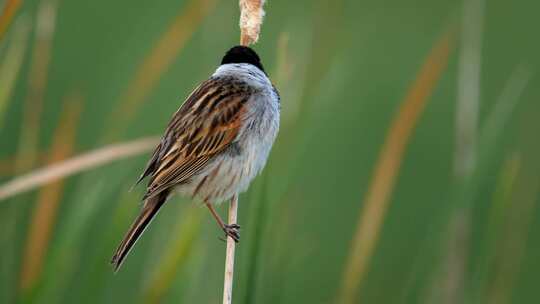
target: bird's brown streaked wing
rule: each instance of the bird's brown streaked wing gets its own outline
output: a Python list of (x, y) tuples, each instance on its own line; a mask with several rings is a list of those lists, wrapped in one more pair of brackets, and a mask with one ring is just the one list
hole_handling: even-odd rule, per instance
[(245, 105), (252, 93), (248, 86), (219, 79), (210, 79), (201, 85), (175, 114), (169, 124), (161, 143), (168, 142), (160, 147), (155, 162), (150, 163), (152, 172), (145, 198), (154, 196), (171, 187), (184, 182), (201, 171), (213, 157), (226, 149), (236, 138), (247, 113)]
[(151, 157), (146, 166), (143, 172), (138, 179), (133, 187), (137, 186), (142, 180), (155, 171), (155, 166), (159, 158), (160, 151), (163, 143), (159, 143), (157, 147), (154, 150)]
[(208, 90), (208, 87), (213, 83), (211, 80), (207, 80), (199, 85), (188, 97), (181, 107), (174, 114), (168, 125), (165, 133), (161, 139), (161, 141), (158, 145), (153, 152), (151, 157), (141, 175), (134, 185), (137, 185), (146, 177), (154, 174), (160, 162), (162, 157), (164, 156), (164, 152), (168, 151), (171, 145), (174, 141), (174, 134), (169, 134), (169, 130), (172, 129), (171, 125), (173, 125), (178, 118), (182, 116), (180, 113), (184, 112), (193, 105), (193, 102), (197, 100), (195, 96), (201, 96), (201, 91), (205, 89)]

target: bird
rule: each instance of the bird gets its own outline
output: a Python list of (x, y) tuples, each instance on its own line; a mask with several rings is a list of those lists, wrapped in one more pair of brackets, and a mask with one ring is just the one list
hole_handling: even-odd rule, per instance
[(127, 255), (160, 209), (173, 194), (190, 198), (205, 205), (227, 236), (238, 242), (240, 238), (239, 232), (240, 226), (235, 223), (227, 225), (220, 217), (214, 207), (247, 190), (251, 182), (264, 168), (279, 129), (280, 113), (280, 95), (268, 76), (257, 53), (249, 46), (234, 46), (225, 53), (219, 66), (211, 76), (197, 86), (173, 115), (159, 143), (154, 150), (143, 172), (135, 184), (137, 185), (147, 178), (148, 180), (141, 210), (117, 248), (111, 261), (115, 272), (119, 270)]

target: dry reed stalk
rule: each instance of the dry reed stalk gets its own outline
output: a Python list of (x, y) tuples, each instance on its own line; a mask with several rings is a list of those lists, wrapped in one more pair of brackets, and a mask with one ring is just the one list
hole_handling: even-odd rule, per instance
[(363, 279), (367, 272), (369, 262), (377, 243), (382, 225), (400, 166), (404, 155), (405, 149), (417, 122), (431, 96), (440, 77), (447, 67), (448, 59), (453, 48), (454, 40), (453, 33), (447, 31), (436, 43), (426, 59), (413, 84), (410, 88), (392, 122), (374, 170), (373, 176), (365, 198), (351, 246), (349, 257), (345, 265), (342, 284), (339, 296), (338, 303), (347, 304), (355, 303), (356, 290), (360, 288)]
[[(161, 36), (153, 48), (138, 67), (127, 87), (125, 94), (121, 96), (120, 101), (112, 112), (108, 121), (108, 125), (114, 125), (107, 137), (112, 138), (119, 135), (129, 124), (143, 104), (149, 94), (156, 85), (161, 77), (168, 69), (174, 60), (190, 38), (194, 33), (197, 27), (212, 10), (216, 6), (217, 0), (190, 0), (186, 7), (182, 9), (168, 28)], [(112, 123), (120, 118), (122, 123)]]
[[(264, 13), (263, 7), (265, 0), (239, 0), (240, 14), (240, 27), (241, 31), (240, 40), (240, 45), (248, 46), (257, 42), (259, 37), (260, 29), (263, 21)], [(227, 237), (227, 243), (224, 280), (223, 300), (223, 304), (232, 304), (232, 296), (234, 276), (235, 242), (231, 237)], [(231, 199), (229, 208), (228, 225), (237, 224), (238, 195), (234, 195)]]
[[(40, 276), (42, 271), (44, 259), (55, 221), (58, 207), (62, 196), (63, 186), (63, 181), (59, 180), (48, 185), (41, 190), (38, 195), (37, 203), (34, 209), (26, 243), (20, 279), (20, 289), (24, 292), (32, 290)], [(80, 116), (82, 103), (81, 100), (69, 100), (65, 103), (61, 118), (55, 133), (48, 162), (52, 164), (61, 161), (66, 158), (72, 153), (75, 140), (76, 127)]]
[(45, 90), (46, 89), (48, 70), (51, 54), (52, 41), (56, 20), (57, 0), (44, 0), (40, 2), (38, 9), (35, 34), (35, 42), (33, 50), (29, 75), (28, 93), (24, 102), (24, 106), (21, 133), (18, 151), (18, 158), (16, 164), (17, 171), (22, 172), (32, 168), (35, 164), (36, 153), (39, 139), (41, 115), (43, 107)]
[(18, 10), (21, 6), (22, 2), (22, 0), (9, 0), (5, 2), (4, 8), (0, 16), (0, 40), (1, 40), (7, 31), (7, 30)]
[[(227, 237), (226, 259), (225, 266), (224, 283), (223, 300), (223, 304), (232, 304), (232, 296), (234, 276), (234, 268), (235, 246), (235, 241), (231, 237)], [(229, 225), (237, 223), (238, 197), (238, 195), (234, 195), (230, 202), (228, 221)]]
[(62, 162), (44, 167), (15, 178), (12, 180), (0, 186), (0, 201), (49, 183), (53, 182), (65, 177), (109, 163), (113, 161), (125, 158), (143, 153), (155, 148), (159, 141), (158, 137), (147, 137), (128, 142), (117, 144), (112, 144), (83, 154), (66, 160)]

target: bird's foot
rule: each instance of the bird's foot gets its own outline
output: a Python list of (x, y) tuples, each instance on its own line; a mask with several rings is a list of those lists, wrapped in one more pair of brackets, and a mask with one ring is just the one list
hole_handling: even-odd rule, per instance
[(240, 226), (236, 224), (232, 224), (230, 225), (225, 225), (223, 229), (225, 233), (225, 235), (230, 237), (237, 243), (239, 242), (240, 236), (239, 232), (240, 228)]

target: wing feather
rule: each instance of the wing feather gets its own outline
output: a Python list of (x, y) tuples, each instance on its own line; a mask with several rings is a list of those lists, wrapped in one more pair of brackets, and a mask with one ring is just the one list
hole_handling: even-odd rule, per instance
[(234, 142), (242, 126), (244, 119), (247, 114), (245, 105), (252, 93), (250, 87), (244, 84), (221, 78), (204, 81), (188, 98), (172, 118), (160, 143), (156, 148), (152, 156), (138, 182), (146, 177), (151, 176), (144, 199), (152, 197), (171, 187), (185, 182), (195, 175), (201, 172), (211, 159), (222, 152)]

